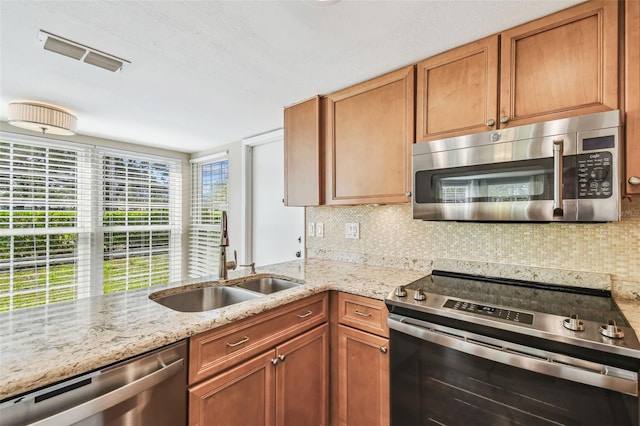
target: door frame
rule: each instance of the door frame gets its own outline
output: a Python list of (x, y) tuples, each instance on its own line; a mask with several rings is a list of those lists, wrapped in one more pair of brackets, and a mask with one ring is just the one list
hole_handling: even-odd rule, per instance
[[(284, 140), (284, 129), (281, 128), (250, 137), (242, 140), (243, 147), (242, 152), (243, 167), (244, 169), (242, 187), (242, 206), (245, 235), (245, 254), (243, 262), (246, 264), (253, 262), (253, 202), (253, 187), (252, 183), (253, 171), (253, 149), (254, 147)], [(306, 258), (306, 229), (305, 210), (303, 207), (302, 212), (302, 216), (303, 229), (301, 233), (302, 240), (301, 243), (301, 259)], [(284, 197), (284, 187), (283, 192)]]

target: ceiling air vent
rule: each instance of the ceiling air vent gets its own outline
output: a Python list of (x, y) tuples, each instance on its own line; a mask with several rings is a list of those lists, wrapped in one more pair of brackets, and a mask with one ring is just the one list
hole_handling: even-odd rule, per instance
[(122, 70), (125, 64), (131, 64), (126, 60), (117, 57), (81, 44), (47, 32), (40, 29), (38, 37), (44, 49), (92, 65), (114, 72)]

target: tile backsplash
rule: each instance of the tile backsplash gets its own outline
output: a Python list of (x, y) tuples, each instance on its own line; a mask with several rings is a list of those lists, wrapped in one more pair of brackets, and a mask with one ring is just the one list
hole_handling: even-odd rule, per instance
[[(622, 218), (620, 222), (591, 224), (529, 223), (508, 224), (483, 223), (429, 222), (412, 219), (411, 204), (378, 206), (316, 207), (306, 209), (306, 221), (324, 224), (324, 237), (306, 237), (307, 257), (430, 271), (436, 265), (450, 260), (531, 267), (611, 274), (613, 292), (620, 297), (640, 299), (640, 199), (636, 198), (631, 202), (625, 198), (622, 203)], [(360, 239), (345, 238), (346, 223), (359, 222)]]

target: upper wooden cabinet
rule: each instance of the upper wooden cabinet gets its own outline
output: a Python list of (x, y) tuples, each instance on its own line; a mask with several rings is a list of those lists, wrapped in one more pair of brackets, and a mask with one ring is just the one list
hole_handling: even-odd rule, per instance
[(417, 67), (416, 141), (421, 142), (508, 127), (615, 109), (619, 108), (618, 27), (618, 1), (605, 1), (588, 2), (446, 52), (420, 62)]
[(498, 108), (498, 67), (499, 37), (495, 35), (466, 45), (425, 60), (417, 64), (416, 141), (425, 141), (485, 131), (495, 128), (496, 116)]
[(640, 2), (636, 0), (628, 0), (625, 5), (625, 105), (626, 155), (626, 193), (630, 195), (640, 195)]
[(519, 125), (615, 109), (619, 108), (618, 33), (618, 1), (588, 1), (587, 2), (501, 33), (501, 63), (499, 120), (502, 127)]
[(320, 106), (320, 97), (315, 97), (284, 109), (284, 132), (285, 206), (316, 206), (322, 204), (323, 190), (321, 169), (322, 163), (321, 159)]
[(411, 147), (414, 140), (414, 66), (410, 66), (327, 96), (326, 113), (327, 126), (326, 147), (327, 179), (326, 204), (396, 203), (410, 201), (410, 172)]

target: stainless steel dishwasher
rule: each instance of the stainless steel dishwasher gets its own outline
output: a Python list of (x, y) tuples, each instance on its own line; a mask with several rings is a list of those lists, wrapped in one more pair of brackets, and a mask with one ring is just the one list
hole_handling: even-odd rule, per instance
[(3, 426), (26, 425), (71, 425), (96, 426), (100, 425), (119, 426), (145, 425), (166, 426), (187, 425), (187, 349), (186, 342), (180, 342), (48, 387), (6, 400), (0, 403), (0, 422)]

